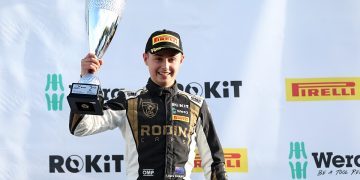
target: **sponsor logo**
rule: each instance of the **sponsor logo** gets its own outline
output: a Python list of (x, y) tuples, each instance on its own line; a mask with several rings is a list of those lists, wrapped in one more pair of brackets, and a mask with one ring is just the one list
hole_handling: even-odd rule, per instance
[(63, 100), (64, 96), (64, 88), (62, 80), (62, 75), (60, 74), (48, 74), (47, 76), (47, 80), (45, 90), (45, 96), (47, 104), (47, 107), (48, 111), (62, 111)]
[(179, 46), (179, 39), (174, 36), (167, 34), (163, 34), (156, 36), (152, 38), (152, 44), (154, 45), (158, 43), (165, 42), (169, 42), (174, 44), (178, 46)]
[(173, 103), (172, 102), (172, 106), (178, 108), (183, 108), (188, 109), (189, 107), (189, 105), (187, 104)]
[(286, 79), (286, 95), (287, 101), (309, 101), (330, 100), (360, 100), (360, 78), (309, 78), (307, 79)]
[(189, 123), (189, 117), (178, 115), (172, 115), (172, 120), (176, 121), (180, 121), (184, 122)]
[(151, 177), (149, 176), (154, 176), (155, 171), (153, 170), (155, 169), (143, 169), (142, 171), (142, 175), (144, 176)]
[[(230, 148), (226, 148), (222, 150), (224, 150), (224, 154), (226, 170), (228, 172), (244, 172), (242, 173), (248, 172), (248, 164), (247, 149), (243, 148), (234, 148), (236, 149)], [(201, 167), (201, 158), (197, 150), (196, 151), (196, 156), (195, 156), (193, 172), (203, 172), (203, 170)]]
[(228, 98), (232, 97), (236, 98), (240, 97), (240, 86), (242, 86), (242, 81), (216, 81), (214, 82), (204, 82), (203, 86), (202, 84), (196, 82), (192, 82), (185, 86), (179, 83), (178, 84), (178, 88), (181, 90), (194, 95), (203, 96), (206, 98)]
[(144, 102), (140, 103), (142, 104), (143, 113), (149, 118), (154, 118), (152, 117), (156, 116), (158, 109), (158, 104), (150, 102)]
[(188, 133), (189, 133), (188, 128), (180, 127), (182, 126), (170, 125), (162, 125), (164, 126), (156, 125), (151, 125), (153, 126), (147, 125), (141, 125), (140, 130), (141, 137), (142, 136), (151, 136), (168, 135), (172, 135), (186, 138)]
[(289, 158), (289, 164), (291, 172), (292, 178), (293, 179), (306, 179), (306, 169), (308, 164), (307, 157), (305, 149), (305, 145), (304, 142), (292, 142), (290, 143)]
[(153, 53), (162, 49), (164, 48), (162, 47), (156, 47), (158, 48), (152, 48), (151, 51), (150, 49), (151, 53)]
[(85, 155), (85, 158), (81, 158), (80, 156), (76, 155), (72, 155), (66, 158), (62, 156), (58, 155), (49, 155), (49, 173), (66, 173), (66, 171), (73, 173), (78, 173), (82, 171), (85, 166), (85, 172), (88, 173), (94, 172), (99, 173), (117, 172), (121, 172), (121, 161), (125, 159), (123, 155)]
[[(184, 104), (172, 103), (172, 114), (175, 115), (175, 114), (178, 115), (189, 115), (189, 106), (188, 104)], [(173, 119), (174, 121), (174, 116)], [(187, 119), (189, 119), (188, 117)]]
[(335, 154), (335, 156), (333, 152), (313, 152), (312, 155), (314, 160), (315, 166), (319, 169), (318, 172), (317, 176), (332, 175), (360, 175), (360, 155), (343, 155)]
[(183, 89), (184, 91), (190, 93), (188, 94), (199, 95), (199, 96), (203, 95), (204, 90), (203, 90), (204, 88), (199, 83), (195, 82), (192, 82), (187, 85), (186, 86), (184, 90), (182, 87), (182, 91)]
[(292, 175), (292, 179), (307, 179), (307, 167), (309, 163), (314, 163), (314, 166), (308, 166), (317, 168), (315, 176), (351, 176), (360, 175), (360, 155), (356, 155), (348, 154), (344, 155), (336, 154), (333, 152), (311, 152), (312, 159), (307, 157), (305, 146), (304, 142), (291, 142), (290, 145), (289, 163)]

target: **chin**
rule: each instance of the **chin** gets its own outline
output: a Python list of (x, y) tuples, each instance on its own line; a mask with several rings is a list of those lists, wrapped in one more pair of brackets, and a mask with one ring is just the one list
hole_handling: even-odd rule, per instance
[(159, 82), (159, 85), (163, 87), (169, 87), (173, 84), (170, 82), (166, 82), (163, 81)]

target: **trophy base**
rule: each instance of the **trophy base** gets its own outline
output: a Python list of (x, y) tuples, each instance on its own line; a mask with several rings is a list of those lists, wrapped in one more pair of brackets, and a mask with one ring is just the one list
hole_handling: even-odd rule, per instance
[(103, 98), (100, 94), (100, 86), (98, 85), (91, 84), (77, 83), (73, 83), (71, 87), (71, 91), (67, 98), (69, 104), (72, 112), (76, 114), (84, 114), (99, 115), (103, 115), (103, 111), (102, 106)]

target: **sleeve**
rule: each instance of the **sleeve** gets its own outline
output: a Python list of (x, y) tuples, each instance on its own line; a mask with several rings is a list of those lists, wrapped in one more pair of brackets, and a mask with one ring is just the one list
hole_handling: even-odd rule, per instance
[(104, 104), (103, 109), (104, 114), (100, 116), (98, 115), (76, 114), (70, 111), (69, 129), (71, 133), (76, 136), (84, 136), (98, 133), (118, 127), (122, 126), (126, 119), (126, 109), (127, 103), (124, 92), (119, 91), (117, 98), (109, 100)]
[(210, 112), (207, 105), (205, 101), (204, 101), (200, 109), (199, 120), (197, 124), (197, 137), (196, 139), (198, 148), (202, 161), (202, 167), (204, 171), (206, 179), (213, 180), (227, 180), (227, 176), (225, 168), (224, 157), (223, 150), (217, 135), (215, 129)]

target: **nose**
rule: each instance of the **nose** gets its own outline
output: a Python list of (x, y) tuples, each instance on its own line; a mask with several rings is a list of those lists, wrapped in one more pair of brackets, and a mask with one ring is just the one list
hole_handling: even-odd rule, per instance
[(164, 58), (163, 62), (162, 63), (162, 68), (165, 69), (169, 69), (170, 64), (168, 60), (168, 58)]

